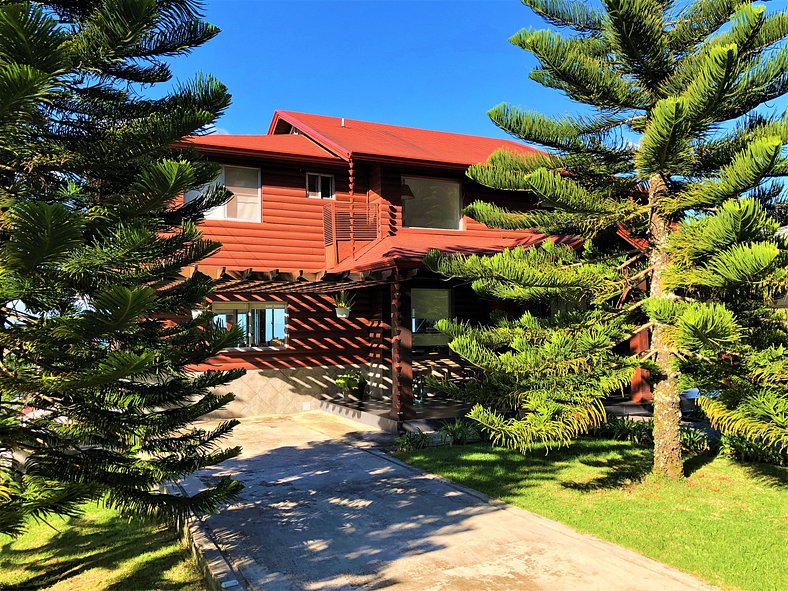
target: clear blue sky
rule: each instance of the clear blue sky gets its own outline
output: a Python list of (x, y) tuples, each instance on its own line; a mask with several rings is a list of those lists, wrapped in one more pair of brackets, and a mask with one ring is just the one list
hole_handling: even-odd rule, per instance
[(229, 87), (234, 102), (217, 126), (231, 133), (264, 133), (276, 108), (479, 135), (506, 136), (487, 119), (486, 110), (504, 100), (556, 115), (573, 109), (570, 103), (527, 79), (534, 62), (526, 52), (510, 44), (507, 38), (523, 27), (540, 26), (541, 21), (516, 0), (322, 0), (206, 0), (206, 19), (224, 30), (218, 37), (186, 58), (174, 61), (175, 76), (184, 80), (199, 71), (213, 74)]
[[(486, 111), (503, 100), (556, 116), (580, 109), (560, 94), (528, 80), (528, 74), (536, 63), (528, 53), (508, 43), (508, 38), (522, 28), (547, 26), (517, 0), (205, 0), (207, 20), (219, 26), (224, 32), (186, 58), (177, 58), (173, 64), (176, 77), (184, 81), (198, 72), (211, 73), (227, 85), (234, 98), (232, 106), (217, 124), (218, 130), (233, 133), (265, 133), (275, 108), (470, 134), (506, 137), (487, 118)], [(783, 111), (788, 104), (785, 97), (770, 107)]]

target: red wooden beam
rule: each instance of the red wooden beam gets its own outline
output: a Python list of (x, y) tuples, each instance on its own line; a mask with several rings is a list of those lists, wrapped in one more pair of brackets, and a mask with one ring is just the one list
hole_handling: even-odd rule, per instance
[(392, 405), (389, 415), (392, 419), (400, 421), (415, 418), (412, 384), (413, 380), (412, 359), (412, 333), (410, 323), (410, 290), (401, 280), (391, 285), (391, 316), (392, 338)]

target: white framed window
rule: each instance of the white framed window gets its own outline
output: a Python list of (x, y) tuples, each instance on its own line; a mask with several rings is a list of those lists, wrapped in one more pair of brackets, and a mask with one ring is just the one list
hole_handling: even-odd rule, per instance
[[(261, 177), (259, 168), (224, 165), (218, 178), (214, 181), (213, 186), (223, 185), (234, 194), (224, 205), (214, 208), (205, 214), (206, 219), (257, 222), (261, 222)], [(189, 191), (185, 194), (184, 201), (188, 203), (207, 189)]]
[(411, 288), (411, 315), (412, 343), (414, 347), (423, 347), (446, 346), (449, 340), (447, 336), (439, 331), (435, 327), (436, 322), (441, 319), (447, 319), (452, 317), (452, 306), (451, 289), (415, 288)]
[(214, 321), (224, 328), (238, 326), (244, 335), (244, 339), (240, 347), (245, 349), (270, 348), (285, 348), (287, 344), (287, 323), (286, 304), (281, 302), (223, 302), (213, 304)]
[(459, 230), (462, 218), (461, 207), (461, 186), (459, 182), (455, 181), (418, 177), (402, 177), (402, 222), (404, 227), (444, 229)]
[(334, 199), (335, 195), (335, 187), (333, 175), (328, 175), (313, 173), (307, 173), (306, 178), (306, 189), (308, 198), (329, 199)]

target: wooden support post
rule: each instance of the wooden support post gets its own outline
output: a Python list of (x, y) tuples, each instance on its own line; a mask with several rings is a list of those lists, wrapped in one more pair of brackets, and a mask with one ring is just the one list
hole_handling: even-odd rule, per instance
[(369, 337), (370, 347), (369, 359), (370, 367), (370, 397), (374, 399), (390, 399), (391, 392), (386, 386), (386, 378), (383, 374), (383, 367), (390, 366), (389, 347), (391, 333), (390, 320), (390, 311), (386, 309), (390, 290), (388, 285), (373, 287), (370, 291)]
[(351, 258), (355, 259), (355, 210), (355, 194), (354, 189), (355, 183), (354, 164), (351, 159), (348, 164), (349, 164), (349, 217), (350, 239), (350, 254)]
[(392, 406), (390, 412), (390, 417), (399, 421), (414, 418), (413, 394), (412, 349), (411, 313), (410, 288), (400, 280), (391, 285), (391, 317), (392, 339)]
[[(652, 394), (649, 382), (650, 373), (642, 369), (636, 369), (632, 378), (630, 388), (630, 397), (633, 402), (645, 402), (652, 400)], [(632, 336), (629, 342), (630, 353), (635, 354), (648, 350), (649, 346), (649, 329), (644, 329)]]

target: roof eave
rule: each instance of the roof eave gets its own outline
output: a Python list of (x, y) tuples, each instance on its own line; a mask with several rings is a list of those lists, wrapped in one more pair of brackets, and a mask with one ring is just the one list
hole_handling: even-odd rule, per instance
[(393, 164), (418, 166), (432, 168), (448, 168), (455, 169), (459, 171), (464, 171), (474, 164), (422, 159), (405, 158), (392, 156), (354, 152), (351, 156), (355, 162), (362, 161)]
[(299, 162), (307, 161), (318, 163), (324, 163), (329, 162), (338, 164), (343, 162), (343, 160), (333, 155), (328, 153), (324, 156), (296, 154), (262, 150), (223, 146), (216, 146), (193, 143), (180, 143), (175, 147), (192, 148), (201, 153), (219, 155), (256, 157)]

